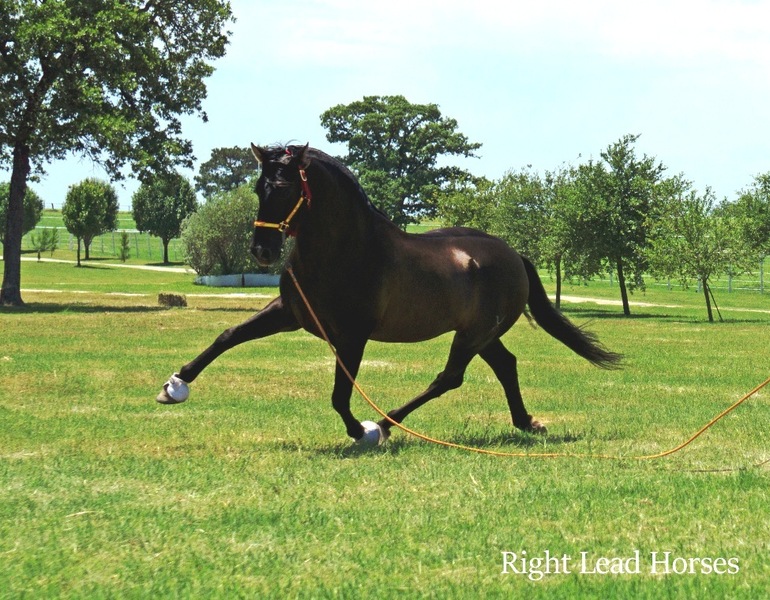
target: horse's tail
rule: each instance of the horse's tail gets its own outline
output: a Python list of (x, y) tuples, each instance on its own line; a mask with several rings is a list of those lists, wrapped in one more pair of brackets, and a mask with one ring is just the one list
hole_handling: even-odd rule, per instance
[(529, 282), (529, 288), (528, 305), (531, 313), (535, 320), (545, 331), (581, 356), (599, 367), (609, 369), (618, 367), (623, 355), (609, 351), (599, 343), (596, 335), (573, 324), (553, 306), (546, 293), (536, 269), (528, 259), (522, 257)]

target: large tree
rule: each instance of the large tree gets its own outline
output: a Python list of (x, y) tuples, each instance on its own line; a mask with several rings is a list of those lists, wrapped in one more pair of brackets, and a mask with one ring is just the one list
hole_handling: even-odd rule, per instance
[(363, 187), (376, 205), (390, 216), (397, 225), (404, 227), (409, 223), (436, 214), (438, 196), (451, 184), (472, 180), (470, 173), (457, 167), (438, 164), (440, 157), (451, 156), (471, 157), (481, 144), (469, 142), (466, 136), (457, 131), (457, 120), (442, 116), (437, 104), (412, 104), (402, 96), (369, 96), (350, 104), (334, 106), (321, 115), (321, 124), (328, 130), (327, 141), (346, 143), (348, 153), (341, 160), (357, 174)]
[(192, 166), (192, 144), (182, 137), (180, 115), (195, 114), (205, 117), (201, 104), (206, 95), (204, 79), (214, 71), (209, 62), (224, 55), (228, 33), (225, 28), (232, 17), (229, 3), (222, 0), (187, 0), (182, 3), (170, 0), (0, 0), (0, 164), (10, 165), (12, 171), (4, 249), (4, 271), (0, 303), (21, 305), (20, 264), (24, 195), (32, 168), (40, 171), (47, 162), (76, 153), (103, 165), (113, 178), (120, 178), (122, 168), (127, 162), (140, 177), (148, 172), (167, 170), (178, 164)]
[(164, 251), (163, 264), (169, 264), (168, 247), (170, 240), (180, 235), (182, 223), (187, 217), (197, 209), (197, 202), (194, 190), (189, 181), (178, 173), (159, 174), (141, 185), (134, 194), (132, 200), (132, 210), (137, 229), (141, 232), (147, 232), (160, 238), (163, 244)]
[(195, 189), (203, 194), (207, 200), (217, 194), (233, 190), (247, 183), (257, 175), (258, 165), (250, 148), (242, 147), (213, 148), (209, 160), (200, 165), (199, 173), (195, 178)]

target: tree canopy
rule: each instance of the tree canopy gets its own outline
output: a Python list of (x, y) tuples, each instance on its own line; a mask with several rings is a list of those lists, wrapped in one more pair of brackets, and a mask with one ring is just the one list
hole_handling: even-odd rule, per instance
[(226, 27), (232, 18), (229, 2), (221, 0), (187, 0), (183, 5), (171, 0), (126, 0), (118, 2), (85, 2), (81, 0), (0, 0), (0, 89), (0, 162), (12, 166), (7, 226), (4, 244), (5, 265), (0, 304), (21, 304), (20, 273), (22, 202), (32, 168), (39, 171), (50, 161), (74, 153), (85, 156), (104, 166), (113, 179), (122, 176), (122, 168), (128, 164), (141, 179), (151, 172), (169, 171), (176, 165), (192, 166), (192, 146), (183, 136), (180, 115), (198, 115), (206, 119), (201, 104), (206, 95), (205, 79), (213, 72), (212, 61), (224, 55), (228, 38)]
[(81, 266), (81, 240), (85, 246), (85, 260), (90, 259), (90, 245), (93, 238), (106, 232), (116, 229), (118, 212), (119, 208), (117, 195), (112, 185), (94, 178), (90, 178), (70, 187), (68, 191), (62, 210), (64, 224), (68, 231), (77, 238), (78, 243), (77, 252), (77, 265)]
[(729, 214), (737, 219), (737, 224), (741, 233), (742, 240), (748, 250), (754, 255), (753, 259), (760, 259), (770, 254), (770, 172), (755, 176), (751, 185), (746, 189), (741, 191), (737, 201), (726, 208)]
[[(23, 200), (22, 236), (35, 228), (40, 219), (44, 207), (43, 201), (34, 190), (28, 187)], [(10, 185), (7, 181), (0, 183), (0, 243), (4, 240), (6, 225)]]
[(216, 194), (233, 190), (247, 183), (258, 174), (258, 165), (249, 147), (237, 147), (216, 148), (212, 150), (210, 158), (199, 166), (199, 173), (195, 178), (195, 189), (207, 199), (211, 198)]
[(149, 180), (145, 181), (137, 190), (132, 197), (132, 212), (137, 228), (141, 232), (147, 232), (160, 238), (163, 244), (164, 252), (163, 264), (168, 264), (168, 246), (170, 241), (180, 235), (182, 223), (191, 214), (197, 210), (197, 199), (192, 186), (188, 180), (178, 173), (162, 173)]
[(457, 120), (442, 116), (437, 104), (411, 104), (402, 95), (390, 96), (369, 96), (346, 105), (339, 104), (321, 114), (321, 124), (328, 130), (327, 141), (347, 144), (347, 155), (340, 159), (356, 173), (363, 187), (376, 205), (401, 227), (436, 213), (438, 197), (448, 185), (474, 179), (469, 172), (454, 166), (439, 166), (438, 158), (446, 156), (472, 157), (481, 144), (469, 142), (466, 136), (457, 131)]
[(704, 294), (709, 322), (714, 320), (711, 302), (709, 281), (713, 277), (729, 271), (731, 267), (739, 258), (733, 219), (725, 215), (716, 214), (717, 204), (715, 195), (709, 187), (702, 195), (691, 189), (688, 182), (681, 182), (678, 193), (668, 198), (661, 208), (661, 213), (650, 228), (650, 238), (645, 250), (651, 272), (661, 277), (676, 277), (685, 288), (694, 280), (698, 282)]

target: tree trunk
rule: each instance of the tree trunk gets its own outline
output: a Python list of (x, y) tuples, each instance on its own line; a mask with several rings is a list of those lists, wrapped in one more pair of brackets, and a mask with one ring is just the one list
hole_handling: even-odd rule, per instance
[(701, 282), (705, 298), (709, 322), (714, 322), (713, 314), (711, 304), (709, 293), (708, 280), (707, 278), (703, 278)]
[(623, 265), (622, 258), (618, 256), (617, 263), (617, 270), (618, 282), (620, 289), (624, 315), (626, 316), (630, 316), (630, 308), (625, 278), (623, 271)]
[(77, 267), (81, 267), (81, 239), (79, 236), (77, 239)]
[(3, 253), (4, 259), (4, 272), (2, 286), (0, 290), (0, 305), (23, 306), (20, 290), (21, 268), (21, 248), (23, 233), (23, 202), (31, 169), (29, 141), (32, 135), (40, 105), (56, 79), (58, 73), (48, 64), (42, 64), (42, 76), (36, 85), (32, 94), (28, 96), (24, 111), (16, 126), (17, 133), (14, 140), (12, 169)]
[(169, 240), (165, 238), (162, 238), (163, 248), (163, 264), (169, 264), (168, 248), (169, 244)]
[(555, 257), (556, 282), (556, 286), (555, 307), (560, 310), (560, 305), (562, 285), (561, 262), (561, 256), (559, 255)]
[(27, 186), (27, 181), (30, 171), (30, 148), (25, 143), (18, 143), (14, 145), (13, 156), (13, 162), (3, 250), (4, 271), (2, 286), (0, 293), (0, 305), (20, 306), (24, 304), (20, 294), (21, 264), (21, 248), (23, 233), (23, 202)]

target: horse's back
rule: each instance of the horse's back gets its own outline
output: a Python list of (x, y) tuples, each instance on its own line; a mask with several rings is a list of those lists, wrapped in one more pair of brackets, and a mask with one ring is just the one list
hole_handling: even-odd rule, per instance
[(384, 341), (416, 341), (433, 337), (449, 331), (488, 331), (491, 327), (509, 328), (524, 309), (528, 293), (528, 280), (520, 256), (500, 239), (472, 228), (444, 228), (420, 234), (403, 234), (393, 241), (383, 274), (379, 325), (372, 338)]

